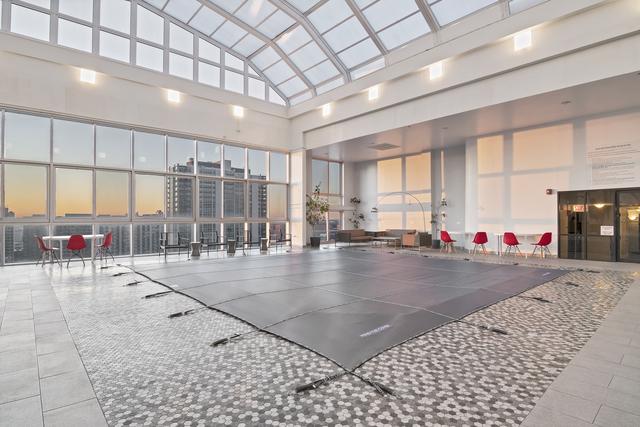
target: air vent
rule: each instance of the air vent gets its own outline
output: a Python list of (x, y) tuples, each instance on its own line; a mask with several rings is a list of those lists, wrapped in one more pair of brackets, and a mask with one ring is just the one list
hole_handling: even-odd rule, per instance
[(389, 150), (396, 148), (399, 148), (399, 146), (387, 143), (380, 143), (382, 144), (373, 145), (369, 146), (369, 148), (380, 151), (384, 151)]

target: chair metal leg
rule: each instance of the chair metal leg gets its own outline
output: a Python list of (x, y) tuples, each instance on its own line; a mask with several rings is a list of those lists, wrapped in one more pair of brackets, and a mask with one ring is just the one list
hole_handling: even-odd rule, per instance
[(487, 251), (485, 246), (483, 243), (481, 246), (483, 250), (483, 254), (486, 255), (487, 255)]

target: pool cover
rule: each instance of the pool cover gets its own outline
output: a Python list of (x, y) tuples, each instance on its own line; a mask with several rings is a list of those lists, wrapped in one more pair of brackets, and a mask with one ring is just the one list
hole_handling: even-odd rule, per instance
[(563, 270), (483, 263), (416, 256), (343, 250), (328, 252), (314, 252), (266, 257), (242, 257), (220, 260), (133, 267), (136, 272), (194, 299), (211, 308), (239, 318), (262, 330), (279, 336), (322, 355), (348, 371), (352, 371), (379, 353), (438, 327), (554, 279), (564, 274)]

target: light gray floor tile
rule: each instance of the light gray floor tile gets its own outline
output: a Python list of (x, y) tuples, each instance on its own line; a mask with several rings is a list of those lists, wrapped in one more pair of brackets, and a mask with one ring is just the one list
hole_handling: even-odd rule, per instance
[(549, 408), (555, 413), (559, 413), (583, 420), (587, 422), (592, 423), (596, 416), (600, 407), (600, 403), (591, 401), (553, 390), (548, 390), (544, 395), (537, 403), (538, 406)]
[(596, 425), (604, 427), (636, 427), (640, 426), (640, 416), (634, 415), (630, 413), (606, 406), (603, 406), (600, 410), (596, 418), (595, 423)]
[(66, 372), (79, 371), (84, 370), (84, 367), (76, 350), (74, 348), (73, 350), (61, 352), (56, 352), (38, 356), (38, 365), (40, 378), (43, 378), (61, 374)]
[(47, 411), (80, 402), (95, 397), (94, 391), (85, 371), (81, 371), (71, 372), (41, 379), (41, 393), (44, 410)]
[(19, 371), (27, 369), (32, 369), (37, 368), (37, 363), (35, 349), (30, 350), (24, 350), (5, 352), (0, 353), (0, 375)]
[(33, 319), (33, 312), (31, 308), (27, 309), (17, 310), (10, 310), (6, 308), (3, 316), (3, 320), (18, 320)]
[(71, 335), (67, 332), (54, 335), (49, 335), (42, 337), (35, 338), (35, 342), (37, 349), (37, 354), (40, 355), (56, 352), (72, 350), (76, 348)]
[(618, 376), (614, 376), (609, 387), (611, 389), (623, 392), (637, 396), (640, 402), (640, 382), (636, 381), (626, 378)]
[(43, 421), (40, 397), (38, 395), (33, 397), (27, 398), (0, 405), (0, 427), (40, 427), (43, 425)]
[(522, 424), (522, 427), (585, 427), (592, 426), (592, 424), (584, 421), (561, 413), (555, 412), (552, 409), (544, 407), (536, 406), (526, 418)]
[(34, 313), (34, 323), (37, 324), (48, 323), (60, 321), (64, 321), (64, 317), (61, 310), (56, 310), (54, 311), (50, 311), (38, 313)]
[(44, 422), (46, 427), (99, 427), (108, 426), (101, 409), (96, 399), (93, 399), (61, 408), (49, 411), (44, 413)]
[(34, 323), (32, 319), (27, 319), (25, 320), (7, 320), (3, 321), (0, 327), (0, 335), (6, 335), (20, 333), (25, 333), (34, 332)]
[(607, 406), (631, 413), (635, 415), (640, 416), (640, 398), (636, 395), (626, 393), (611, 389), (609, 389), (607, 393), (606, 402), (605, 402)]
[(622, 361), (622, 365), (640, 369), (640, 357), (635, 355), (627, 354), (625, 354)]
[(64, 334), (68, 332), (68, 328), (65, 321), (56, 321), (58, 322), (53, 322), (38, 324), (35, 325), (35, 333), (38, 338), (54, 335)]
[(6, 335), (0, 335), (0, 353), (6, 351), (29, 350), (35, 348), (35, 334), (32, 332), (29, 333), (21, 333)]
[(0, 404), (29, 397), (34, 396), (39, 394), (39, 385), (37, 369), (29, 369), (1, 375), (0, 376)]

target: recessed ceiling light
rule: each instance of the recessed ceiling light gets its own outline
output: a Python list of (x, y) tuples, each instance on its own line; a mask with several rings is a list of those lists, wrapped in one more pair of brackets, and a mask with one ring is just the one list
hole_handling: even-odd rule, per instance
[(565, 100), (560, 103), (563, 105), (567, 105), (572, 103), (573, 102), (569, 100)]
[(181, 100), (181, 96), (180, 92), (174, 90), (168, 89), (167, 92), (167, 100), (170, 102), (175, 103), (179, 103)]
[(442, 61), (440, 61), (429, 66), (429, 76), (430, 80), (433, 80), (442, 77), (443, 73), (443, 65)]
[(86, 69), (80, 69), (80, 78), (81, 82), (92, 84), (95, 84), (96, 80), (96, 72), (92, 70)]
[(233, 108), (233, 116), (237, 118), (243, 118), (244, 116), (244, 108), (241, 106), (234, 105)]
[(532, 45), (532, 30), (528, 29), (518, 33), (513, 36), (514, 50), (517, 51), (527, 48), (530, 48)]
[(380, 86), (376, 85), (371, 87), (368, 89), (368, 100), (371, 101), (375, 100), (379, 98), (379, 87)]
[(322, 116), (324, 117), (328, 117), (331, 113), (332, 110), (330, 102), (322, 106)]

